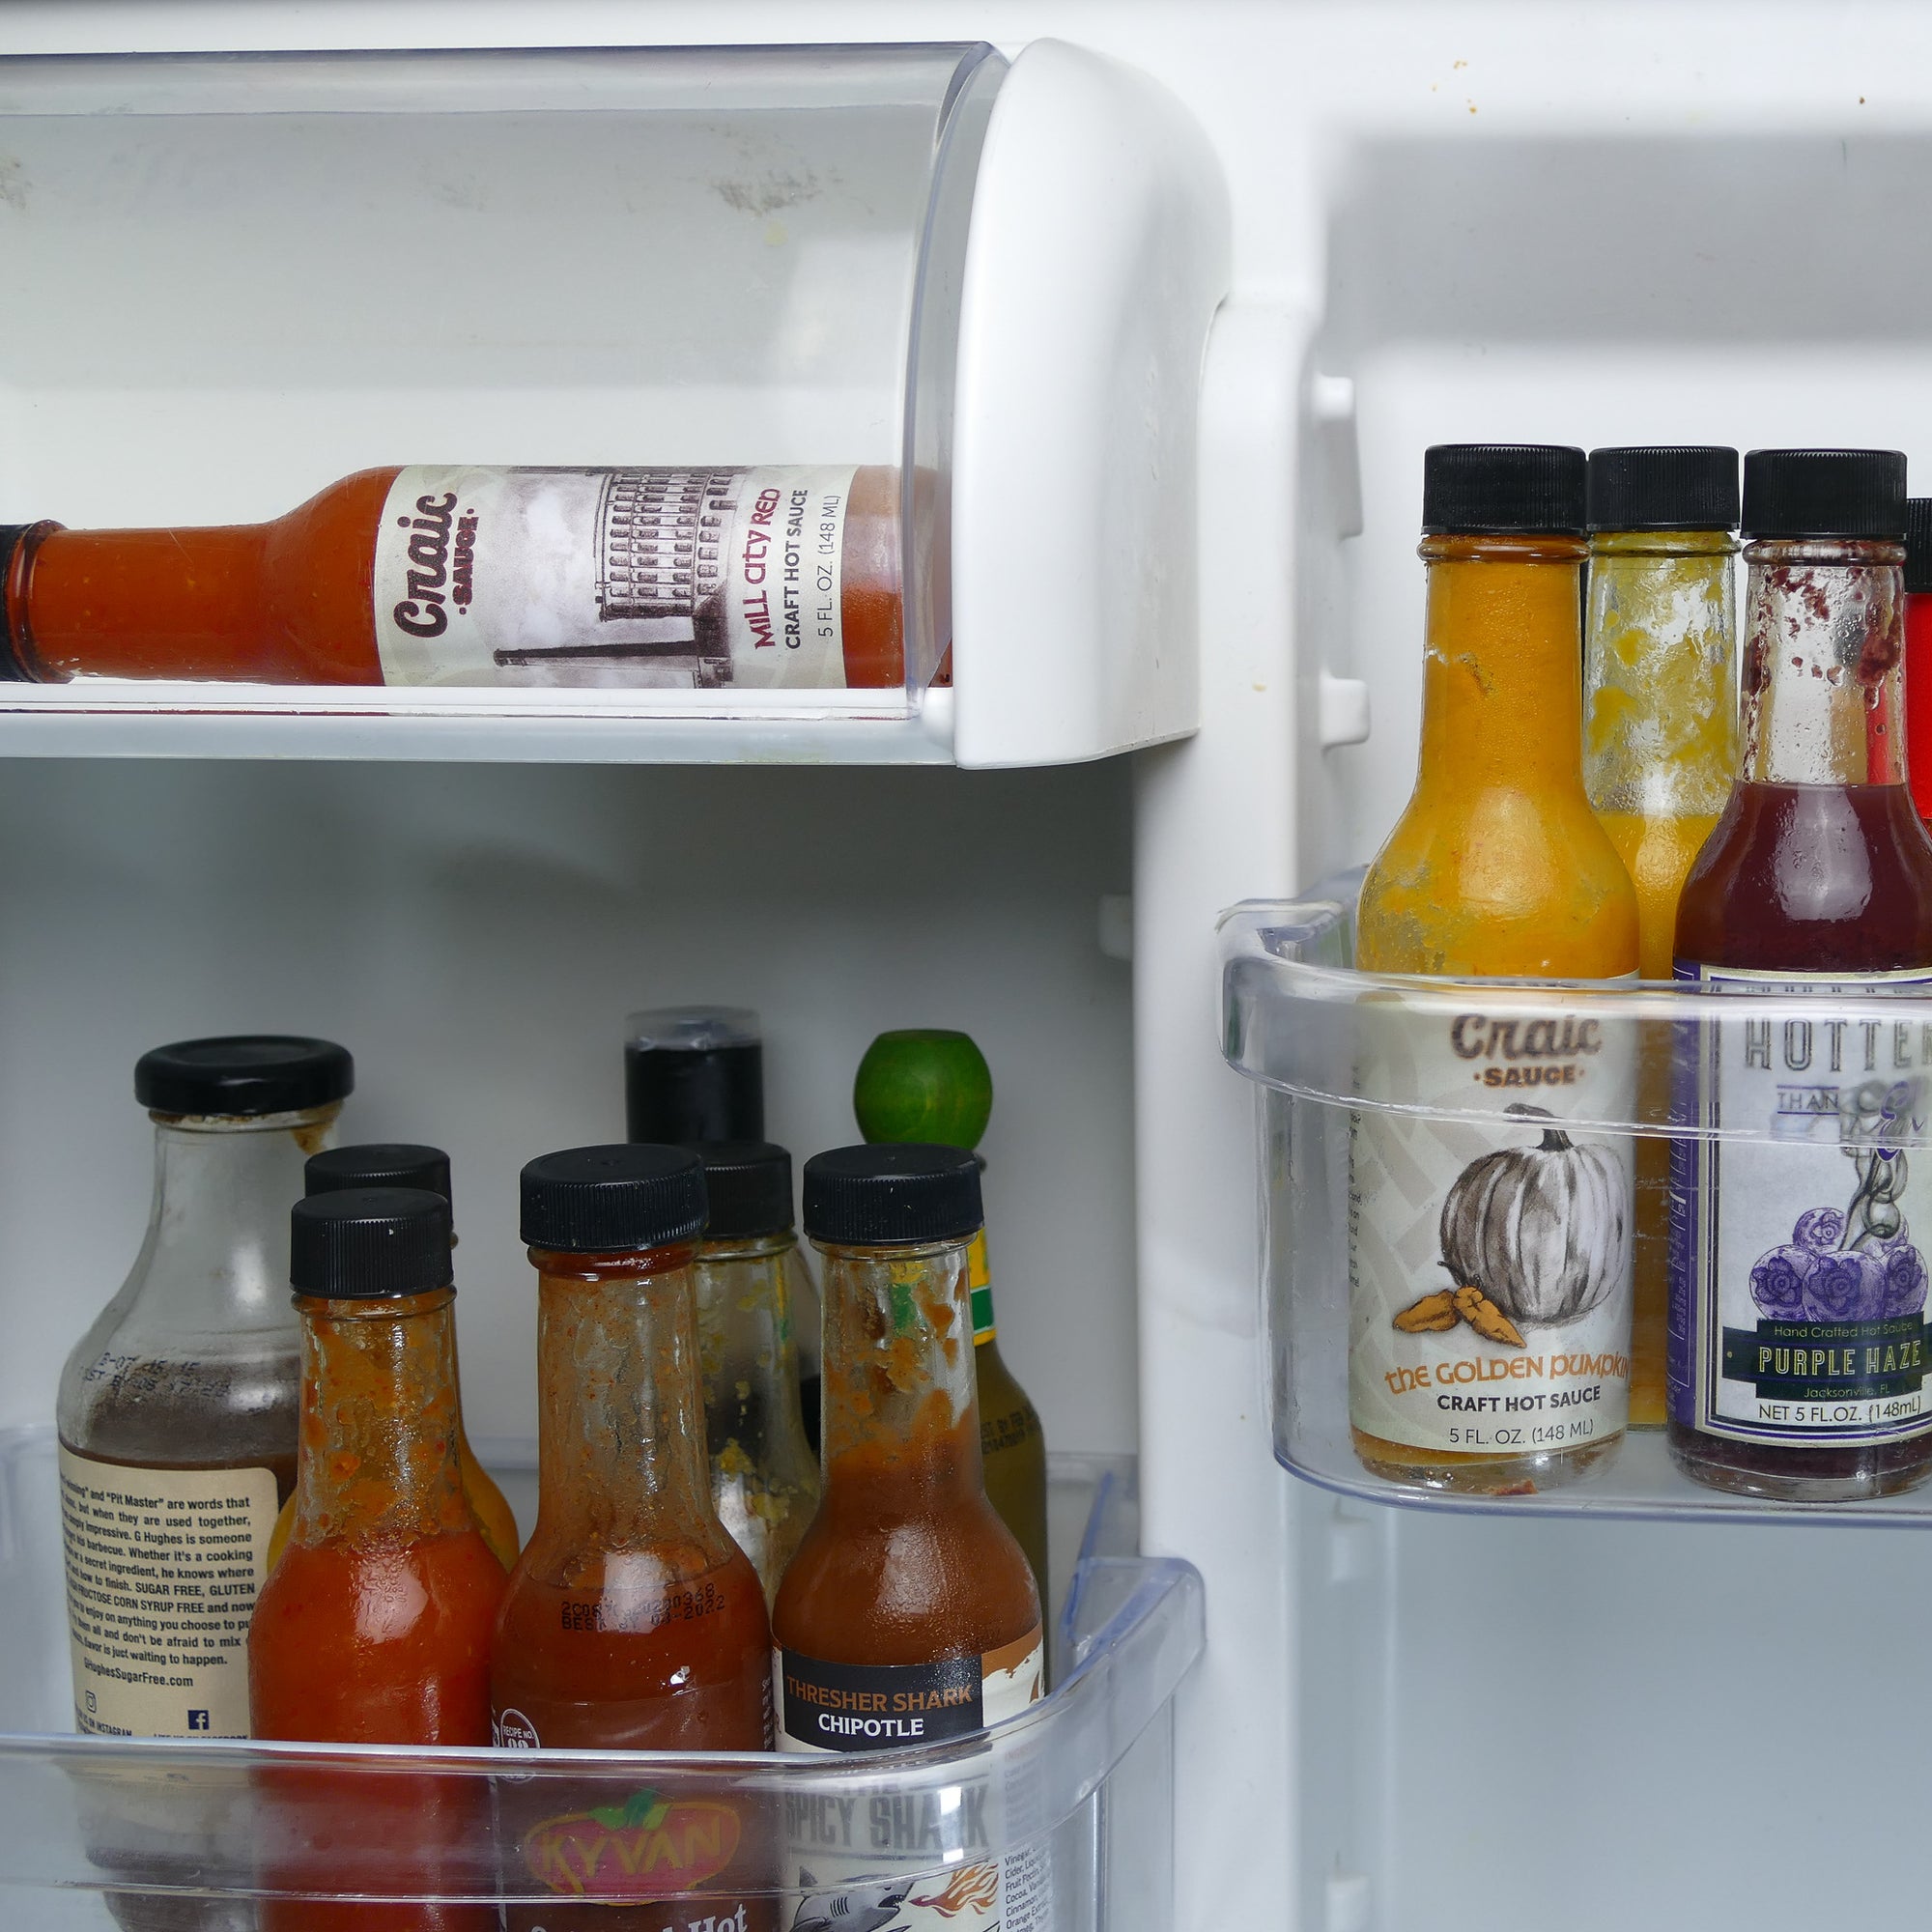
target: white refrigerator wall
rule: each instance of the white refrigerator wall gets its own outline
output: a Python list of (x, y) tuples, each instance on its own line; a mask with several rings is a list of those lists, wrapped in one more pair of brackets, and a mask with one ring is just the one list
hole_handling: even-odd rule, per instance
[[(629, 1004), (705, 995), (758, 1004), (772, 1038), (772, 1127), (801, 1149), (843, 1136), (848, 1068), (877, 1026), (935, 1020), (979, 1032), (1002, 1084), (989, 1151), (1003, 1332), (1060, 1445), (1125, 1443), (1137, 1401), (1151, 1547), (1188, 1555), (1208, 1578), (1208, 1654), (1180, 1700), (1178, 1923), (1343, 1932), (1607, 1932), (1650, 1919), (1773, 1928), (1920, 1914), (1912, 1866), (1924, 1783), (1910, 1715), (1932, 1557), (1911, 1533), (1476, 1520), (1341, 1506), (1274, 1467), (1263, 1400), (1250, 1094), (1215, 1056), (1214, 912), (1368, 855), (1401, 806), (1413, 761), (1422, 578), (1413, 554), (1422, 444), (1433, 440), (1872, 441), (1932, 455), (1932, 14), (1912, 7), (1141, 4), (1126, 0), (844, 0), (821, 9), (360, 0), (360, 5), (14, 5), (0, 21), (10, 50), (848, 39), (1062, 36), (1143, 67), (1197, 115), (1228, 171), (1236, 280), (1204, 371), (1201, 735), (1118, 767), (1038, 776), (13, 766), (5, 776), (0, 1258), (13, 1279), (0, 1392), (9, 1420), (43, 1413), (57, 1356), (133, 1250), (144, 1182), (126, 1069), (141, 1045), (199, 1026), (277, 1023), (335, 1030), (363, 1056), (357, 1131), (432, 1135), (449, 1118), (465, 1247), (467, 1368), (486, 1430), (520, 1425), (526, 1311), (501, 1188), (522, 1151), (617, 1125), (616, 1024)], [(209, 395), (204, 440), (299, 436), (241, 389)], [(1135, 886), (1133, 985), (1094, 944), (1094, 905)]]

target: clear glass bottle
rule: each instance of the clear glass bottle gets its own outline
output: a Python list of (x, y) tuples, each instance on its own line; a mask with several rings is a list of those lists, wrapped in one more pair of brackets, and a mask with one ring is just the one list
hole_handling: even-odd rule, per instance
[[(869, 1143), (913, 1142), (976, 1148), (990, 1123), (993, 1091), (990, 1065), (969, 1034), (951, 1029), (904, 1029), (882, 1033), (870, 1043), (854, 1079), (854, 1111), (862, 1133)], [(1047, 1468), (1044, 1433), (1037, 1411), (999, 1349), (985, 1228), (975, 1235), (968, 1258), (984, 1481), (988, 1496), (1025, 1549), (1043, 1603), (1048, 1599)]]
[[(970, 1151), (924, 1144), (880, 1144), (817, 1154), (805, 1167), (805, 1226), (824, 1257), (827, 1304), (825, 1489), (819, 1510), (781, 1584), (773, 1622), (780, 1688), (779, 1744), (786, 1751), (868, 1752), (960, 1738), (1024, 1709), (1042, 1690), (1041, 1606), (1024, 1552), (987, 1498), (982, 1480), (966, 1255), (981, 1217), (978, 1167)], [(913, 1932), (1051, 1923), (1043, 1857), (1020, 1854), (1024, 1872), (976, 1855), (974, 1804), (936, 1825), (959, 1835), (946, 1843), (917, 1831), (881, 1844), (872, 1820), (811, 1819), (792, 1846), (792, 1882), (809, 1894), (798, 1922), (835, 1922), (833, 1900), (857, 1879), (889, 1880), (895, 1851), (905, 1865), (929, 1871), (941, 1857), (960, 1867), (950, 1884), (892, 1900)]]
[[(493, 1650), (492, 1702), (496, 1743), (503, 1747), (747, 1751), (769, 1746), (771, 1690), (769, 1620), (758, 1577), (713, 1509), (706, 1463), (692, 1266), (707, 1211), (702, 1166), (687, 1150), (635, 1145), (568, 1151), (532, 1161), (522, 1173), (522, 1230), (538, 1274), (539, 1516), (508, 1586)], [(563, 1779), (503, 1779), (497, 1834), (521, 1845), (531, 1889), (573, 1893), (547, 1904), (505, 1907), (510, 1932), (608, 1932), (614, 1922), (654, 1932), (669, 1918), (727, 1922), (739, 1909), (759, 1924), (759, 1834), (746, 1824), (715, 1835), (727, 1849), (704, 1868), (664, 1862), (658, 1805), (582, 1842), (585, 1808), (609, 1802)], [(677, 1911), (611, 1913), (597, 1898), (633, 1895), (640, 1875), (675, 1871)]]
[[(765, 1133), (762, 1036), (758, 1012), (744, 1008), (682, 1006), (638, 1011), (628, 1016), (625, 1056), (627, 1138), (630, 1142), (693, 1147), (708, 1142), (764, 1142)], [(800, 1388), (800, 1408), (811, 1455), (819, 1454), (821, 1314), (817, 1286), (803, 1248), (796, 1242), (784, 1261)]]
[(247, 1736), (246, 1684), (241, 1652), (169, 1653), (170, 1675), (192, 1677), (189, 1690), (128, 1684), (127, 1661), (103, 1673), (104, 1646), (160, 1654), (99, 1545), (101, 1509), (110, 1524), (136, 1490), (182, 1533), (212, 1540), (251, 1588), (232, 1615), (252, 1608), (271, 1527), (296, 1477), (300, 1334), (288, 1295), (289, 1205), (301, 1196), (303, 1162), (325, 1147), (354, 1077), (350, 1054), (327, 1041), (288, 1037), (240, 1037), (181, 1042), (144, 1055), (135, 1070), (135, 1094), (156, 1122), (156, 1186), (147, 1237), (128, 1280), (67, 1358), (57, 1401), (77, 1725), (83, 1730), (167, 1736)]
[(710, 1214), (694, 1271), (713, 1506), (757, 1571), (769, 1605), (775, 1598), (781, 1576), (816, 1509), (820, 1489), (819, 1466), (803, 1429), (789, 1303), (787, 1258), (796, 1246), (790, 1156), (784, 1149), (764, 1142), (707, 1142), (694, 1148), (703, 1164)]
[[(1574, 1480), (1617, 1451), (1627, 1415), (1632, 1189), (1629, 1138), (1565, 1132), (1565, 1116), (1629, 1119), (1635, 1059), (1593, 1025), (1554, 1028), (1531, 1040), (1488, 1014), (1474, 987), (1465, 1009), (1405, 1033), (1355, 1069), (1362, 1094), (1379, 1104), (1350, 1114), (1350, 1401), (1353, 1448), (1367, 1469), (1398, 1482), (1479, 1493), (1512, 1492)], [(1592, 810), (1581, 781), (1579, 573), (1584, 560), (1584, 452), (1554, 446), (1439, 445), (1425, 453), (1422, 557), (1428, 566), (1421, 741), (1415, 788), (1361, 888), (1356, 964), (1367, 971), (1451, 978), (1620, 979), (1637, 970), (1637, 906), (1625, 867)], [(1493, 1101), (1494, 1126), (1446, 1118)], [(1509, 1236), (1519, 1218), (1545, 1231), (1535, 1243)]]
[[(1739, 510), (1738, 453), (1731, 447), (1613, 447), (1591, 452), (1587, 483), (1591, 553), (1585, 635), (1583, 779), (1592, 805), (1630, 874), (1637, 897), (1640, 975), (1655, 981), (1671, 978), (1677, 904), (1683, 882), (1723, 807), (1737, 764), (1737, 658), (1733, 557)], [(1669, 1175), (1669, 1141), (1654, 1134), (1636, 1140), (1630, 1426), (1664, 1426)], [(1668, 1035), (1658, 1029), (1643, 1041), (1638, 1076), (1642, 1117), (1662, 1120), (1669, 1112), (1670, 1058)]]
[[(307, 1196), (378, 1186), (423, 1189), (450, 1201), (450, 1162), (444, 1151), (422, 1144), (364, 1143), (330, 1150), (310, 1158), (303, 1172)], [(455, 1365), (456, 1338), (452, 1317), (452, 1375), (457, 1378), (456, 1443), (465, 1490), (492, 1550), (506, 1570), (515, 1562), (521, 1543), (514, 1516), (500, 1489), (479, 1462), (468, 1438), (461, 1406), (460, 1373)], [(272, 1570), (293, 1528), (295, 1500), (292, 1496), (277, 1520), (267, 1565)]]
[(1896, 1492), (1932, 1474), (1932, 1413), (1919, 1372), (1897, 1367), (1920, 1354), (1932, 1221), (1932, 1157), (1906, 1145), (1932, 1094), (1919, 1029), (1833, 1019), (1832, 995), (1924, 994), (1932, 984), (1932, 842), (1909, 793), (1902, 683), (1905, 456), (1895, 451), (1754, 451), (1746, 456), (1743, 528), (1748, 541), (1743, 764), (1722, 815), (1684, 886), (1676, 928), (1676, 977), (1737, 990), (1786, 990), (1817, 1001), (1817, 1021), (1709, 1020), (1688, 1038), (1682, 1101), (1695, 1124), (1748, 1123), (1763, 1139), (1723, 1144), (1694, 1135), (1673, 1138), (1669, 1449), (1681, 1469), (1711, 1486), (1781, 1500), (1840, 1500)]

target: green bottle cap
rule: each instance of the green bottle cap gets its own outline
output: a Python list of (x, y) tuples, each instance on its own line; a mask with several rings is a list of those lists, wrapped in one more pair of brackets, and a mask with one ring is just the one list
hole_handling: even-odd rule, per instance
[(853, 1100), (859, 1127), (867, 1142), (913, 1142), (973, 1149), (985, 1132), (993, 1098), (991, 1073), (983, 1055), (968, 1034), (951, 1030), (914, 1029), (883, 1033), (875, 1038), (862, 1060), (855, 1080)]

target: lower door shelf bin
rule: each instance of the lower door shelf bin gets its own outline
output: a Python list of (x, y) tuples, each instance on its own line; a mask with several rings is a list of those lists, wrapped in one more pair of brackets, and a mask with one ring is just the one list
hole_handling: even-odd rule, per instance
[[(375, 1902), (469, 1907), (411, 1922), (489, 1928), (503, 1904), (544, 1908), (515, 1916), (533, 1926), (573, 1903), (643, 1907), (609, 1915), (611, 1932), (726, 1926), (668, 1877), (688, 1845), (696, 1859), (723, 1832), (759, 1863), (768, 1926), (888, 1924), (889, 1919), (848, 1915), (797, 1882), (815, 1833), (851, 1830), (886, 1842), (893, 1890), (948, 1895), (971, 1867), (1003, 1859), (1037, 1903), (1005, 1922), (1063, 1932), (1163, 1932), (1172, 1922), (1172, 1719), (1174, 1695), (1204, 1643), (1203, 1584), (1186, 1563), (1139, 1557), (1136, 1479), (1132, 1459), (1055, 1457), (1050, 1475), (1055, 1571), (1051, 1693), (1025, 1714), (971, 1740), (863, 1758), (548, 1751), (436, 1750), (81, 1737), (71, 1733), (54, 1436), (47, 1429), (0, 1433), (0, 1616), (11, 1639), (0, 1656), (0, 1919), (48, 1932), (119, 1926), (126, 1932), (249, 1932), (264, 1898), (368, 1901), (304, 1923), (397, 1925)], [(527, 1530), (535, 1495), (529, 1452), (483, 1447)]]

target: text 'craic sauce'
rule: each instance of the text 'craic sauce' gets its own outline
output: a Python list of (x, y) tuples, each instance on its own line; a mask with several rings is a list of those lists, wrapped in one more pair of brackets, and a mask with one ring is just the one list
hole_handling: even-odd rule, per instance
[[(984, 1494), (975, 1382), (967, 1248), (981, 1223), (979, 1170), (969, 1151), (922, 1144), (877, 1144), (817, 1155), (805, 1166), (805, 1226), (825, 1260), (825, 1489), (818, 1512), (786, 1574), (773, 1616), (780, 1747), (820, 1753), (872, 1752), (967, 1736), (1019, 1712), (1040, 1694), (1043, 1658), (1039, 1603), (1026, 1556)], [(1012, 1787), (974, 1774), (959, 1765), (961, 1803), (949, 1808), (910, 1802), (884, 1821), (837, 1806), (796, 1806), (787, 1821), (788, 1882), (801, 1895), (799, 1922), (891, 1922), (913, 1932), (1043, 1932), (1051, 1922), (1050, 1861), (1014, 1810)]]
[[(501, 1747), (754, 1752), (770, 1745), (769, 1623), (758, 1575), (715, 1514), (707, 1466), (692, 1265), (707, 1215), (703, 1165), (689, 1151), (642, 1144), (569, 1151), (533, 1161), (522, 1173), (522, 1231), (538, 1273), (539, 1515), (512, 1577), (497, 1630), (490, 1679), (495, 1740)], [(498, 1783), (498, 1834), (520, 1845), (520, 1886), (547, 1902), (505, 1904), (505, 1925), (526, 1932), (656, 1932), (668, 1918), (752, 1932), (770, 1925), (773, 1849), (754, 1810), (725, 1790), (656, 1779), (612, 1805), (608, 1783), (507, 1776)]]

